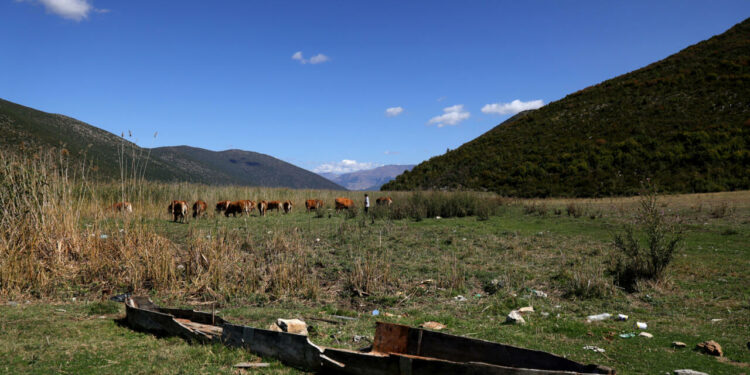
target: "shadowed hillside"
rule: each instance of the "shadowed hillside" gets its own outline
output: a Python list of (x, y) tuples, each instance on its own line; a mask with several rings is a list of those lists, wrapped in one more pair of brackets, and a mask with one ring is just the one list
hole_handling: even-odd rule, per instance
[(65, 149), (73, 161), (90, 163), (92, 176), (98, 179), (119, 179), (123, 171), (127, 177), (143, 175), (148, 181), (182, 181), (202, 183), (213, 185), (235, 185), (327, 189), (344, 189), (334, 183), (306, 170), (267, 155), (247, 151), (233, 150), (218, 152), (184, 146), (149, 149), (140, 147), (122, 137), (66, 116), (47, 113), (0, 99), (0, 147), (16, 152), (21, 151), (35, 152), (40, 148), (45, 149), (54, 148)]
[(707, 192), (750, 188), (750, 40), (750, 20), (746, 20), (724, 33), (685, 49), (674, 55), (643, 68), (584, 89), (534, 111), (520, 114), (456, 149), (422, 163), (383, 186), (383, 190), (436, 189), (469, 189), (494, 191), (504, 195), (523, 196), (604, 196), (636, 193), (644, 179), (649, 178), (664, 192)]

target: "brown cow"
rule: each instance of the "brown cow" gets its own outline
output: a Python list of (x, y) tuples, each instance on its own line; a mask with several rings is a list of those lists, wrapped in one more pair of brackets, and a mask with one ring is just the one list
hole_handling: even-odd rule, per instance
[(240, 200), (231, 203), (224, 213), (227, 218), (230, 214), (236, 217), (239, 212), (240, 216), (247, 213), (249, 215), (251, 211), (255, 208), (255, 202), (248, 200)]
[(343, 209), (348, 209), (354, 206), (354, 204), (352, 200), (348, 198), (335, 198), (335, 208), (337, 212)]
[(132, 212), (132, 207), (131, 203), (127, 202), (118, 202), (112, 206), (112, 209), (117, 211), (120, 212)]
[(267, 202), (267, 210), (276, 210), (278, 213), (280, 209), (282, 205), (283, 204), (279, 201), (271, 201)]
[(226, 211), (229, 206), (231, 203), (232, 202), (228, 200), (224, 200), (216, 203), (216, 212), (217, 214), (223, 211)]
[(178, 218), (181, 222), (185, 222), (186, 217), (188, 210), (188, 205), (186, 201), (174, 200), (170, 204), (168, 208), (168, 212), (174, 216), (174, 222), (178, 222)]
[(293, 207), (293, 203), (289, 200), (285, 200), (287, 201), (283, 202), (283, 208), (285, 213), (289, 213), (291, 212)]
[(309, 199), (305, 201), (306, 210), (308, 211), (315, 210), (322, 208), (324, 206), (324, 202), (322, 200), (318, 199)]
[(201, 200), (198, 200), (193, 204), (192, 208), (193, 212), (193, 218), (198, 218), (205, 215), (205, 214), (207, 210), (207, 203)]
[(387, 196), (385, 197), (380, 197), (376, 199), (376, 204), (379, 206), (386, 205), (384, 206), (389, 206), (391, 205), (393, 201), (392, 201), (391, 197)]
[(267, 202), (264, 200), (262, 200), (257, 203), (257, 206), (260, 216), (265, 216), (265, 215), (267, 208)]

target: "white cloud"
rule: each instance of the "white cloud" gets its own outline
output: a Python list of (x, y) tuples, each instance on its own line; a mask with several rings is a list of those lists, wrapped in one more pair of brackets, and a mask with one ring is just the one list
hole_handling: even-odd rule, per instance
[(76, 21), (80, 21), (87, 18), (90, 12), (95, 10), (89, 0), (27, 0), (27, 2), (37, 2), (43, 4), (47, 12), (59, 15), (59, 16)]
[(516, 114), (522, 111), (528, 110), (537, 109), (545, 105), (544, 104), (543, 100), (534, 100), (526, 102), (516, 99), (509, 103), (497, 103), (487, 104), (480, 110), (484, 113), (489, 114), (499, 114), (503, 115), (508, 114)]
[(390, 117), (394, 117), (397, 116), (403, 112), (405, 110), (401, 107), (399, 106), (397, 107), (392, 107), (388, 108), (385, 110), (386, 116)]
[(339, 174), (348, 173), (360, 170), (371, 169), (381, 166), (381, 165), (376, 163), (370, 162), (358, 162), (355, 160), (344, 159), (343, 161), (323, 164), (313, 169), (313, 172), (318, 173), (332, 173)]
[(395, 151), (386, 150), (384, 153), (384, 154), (389, 155), (396, 155), (400, 153), (401, 152)]
[(326, 62), (330, 60), (331, 59), (327, 56), (321, 53), (318, 54), (310, 58), (309, 61), (310, 64), (316, 64)]
[(460, 105), (454, 105), (443, 109), (444, 114), (431, 118), (428, 122), (428, 124), (436, 124), (439, 128), (447, 125), (454, 126), (470, 117), (470, 112), (463, 110), (463, 105), (459, 104)]
[(304, 58), (302, 51), (298, 51), (293, 54), (291, 58), (298, 61), (302, 64), (317, 64), (326, 62), (331, 60), (329, 57), (321, 53), (317, 54), (318, 55), (313, 56), (309, 59)]

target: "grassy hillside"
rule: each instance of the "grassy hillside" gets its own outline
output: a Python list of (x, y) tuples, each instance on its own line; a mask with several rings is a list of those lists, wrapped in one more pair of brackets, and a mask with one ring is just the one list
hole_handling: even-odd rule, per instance
[(640, 187), (640, 181), (650, 177), (664, 192), (705, 192), (750, 188), (750, 41), (750, 20), (746, 20), (724, 33), (685, 49), (659, 62), (579, 91), (535, 111), (519, 115), (455, 150), (426, 161), (383, 186), (382, 190), (398, 190), (439, 188), (488, 190), (515, 196), (605, 196), (635, 193)]
[(267, 155), (247, 151), (233, 150), (218, 152), (184, 146), (149, 149), (141, 148), (129, 141), (129, 135), (119, 136), (66, 116), (47, 113), (0, 99), (0, 146), (13, 151), (58, 148), (67, 150), (73, 161), (92, 163), (91, 174), (98, 179), (120, 179), (122, 172), (127, 177), (140, 176), (153, 181), (183, 181), (217, 185), (235, 185), (325, 189), (344, 189), (340, 186), (313, 173)]

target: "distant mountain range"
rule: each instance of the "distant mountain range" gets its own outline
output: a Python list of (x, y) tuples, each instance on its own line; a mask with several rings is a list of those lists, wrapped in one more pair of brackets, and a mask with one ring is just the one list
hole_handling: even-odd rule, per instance
[(702, 192), (750, 189), (750, 18), (725, 32), (645, 67), (586, 88), (536, 110), (517, 115), (458, 148), (427, 160), (383, 186), (383, 190), (445, 189), (489, 190), (504, 195), (530, 197), (557, 196), (607, 196), (637, 193), (648, 178), (661, 192)]
[(78, 160), (86, 160), (93, 163), (93, 174), (100, 179), (120, 179), (121, 165), (132, 166), (134, 162), (145, 167), (145, 179), (159, 181), (183, 181), (219, 185), (239, 185), (340, 190), (344, 188), (314, 173), (267, 155), (249, 151), (231, 150), (217, 152), (188, 146), (164, 147), (149, 149), (139, 147), (125, 138), (63, 115), (47, 113), (0, 99), (0, 147), (16, 151), (23, 149), (34, 150), (40, 147), (46, 149), (52, 148), (67, 149), (72, 157)]
[(366, 170), (362, 170), (354, 172), (341, 174), (329, 173), (320, 173), (318, 174), (350, 190), (379, 190), (382, 185), (390, 181), (405, 171), (409, 171), (416, 165), (387, 165), (382, 167)]

